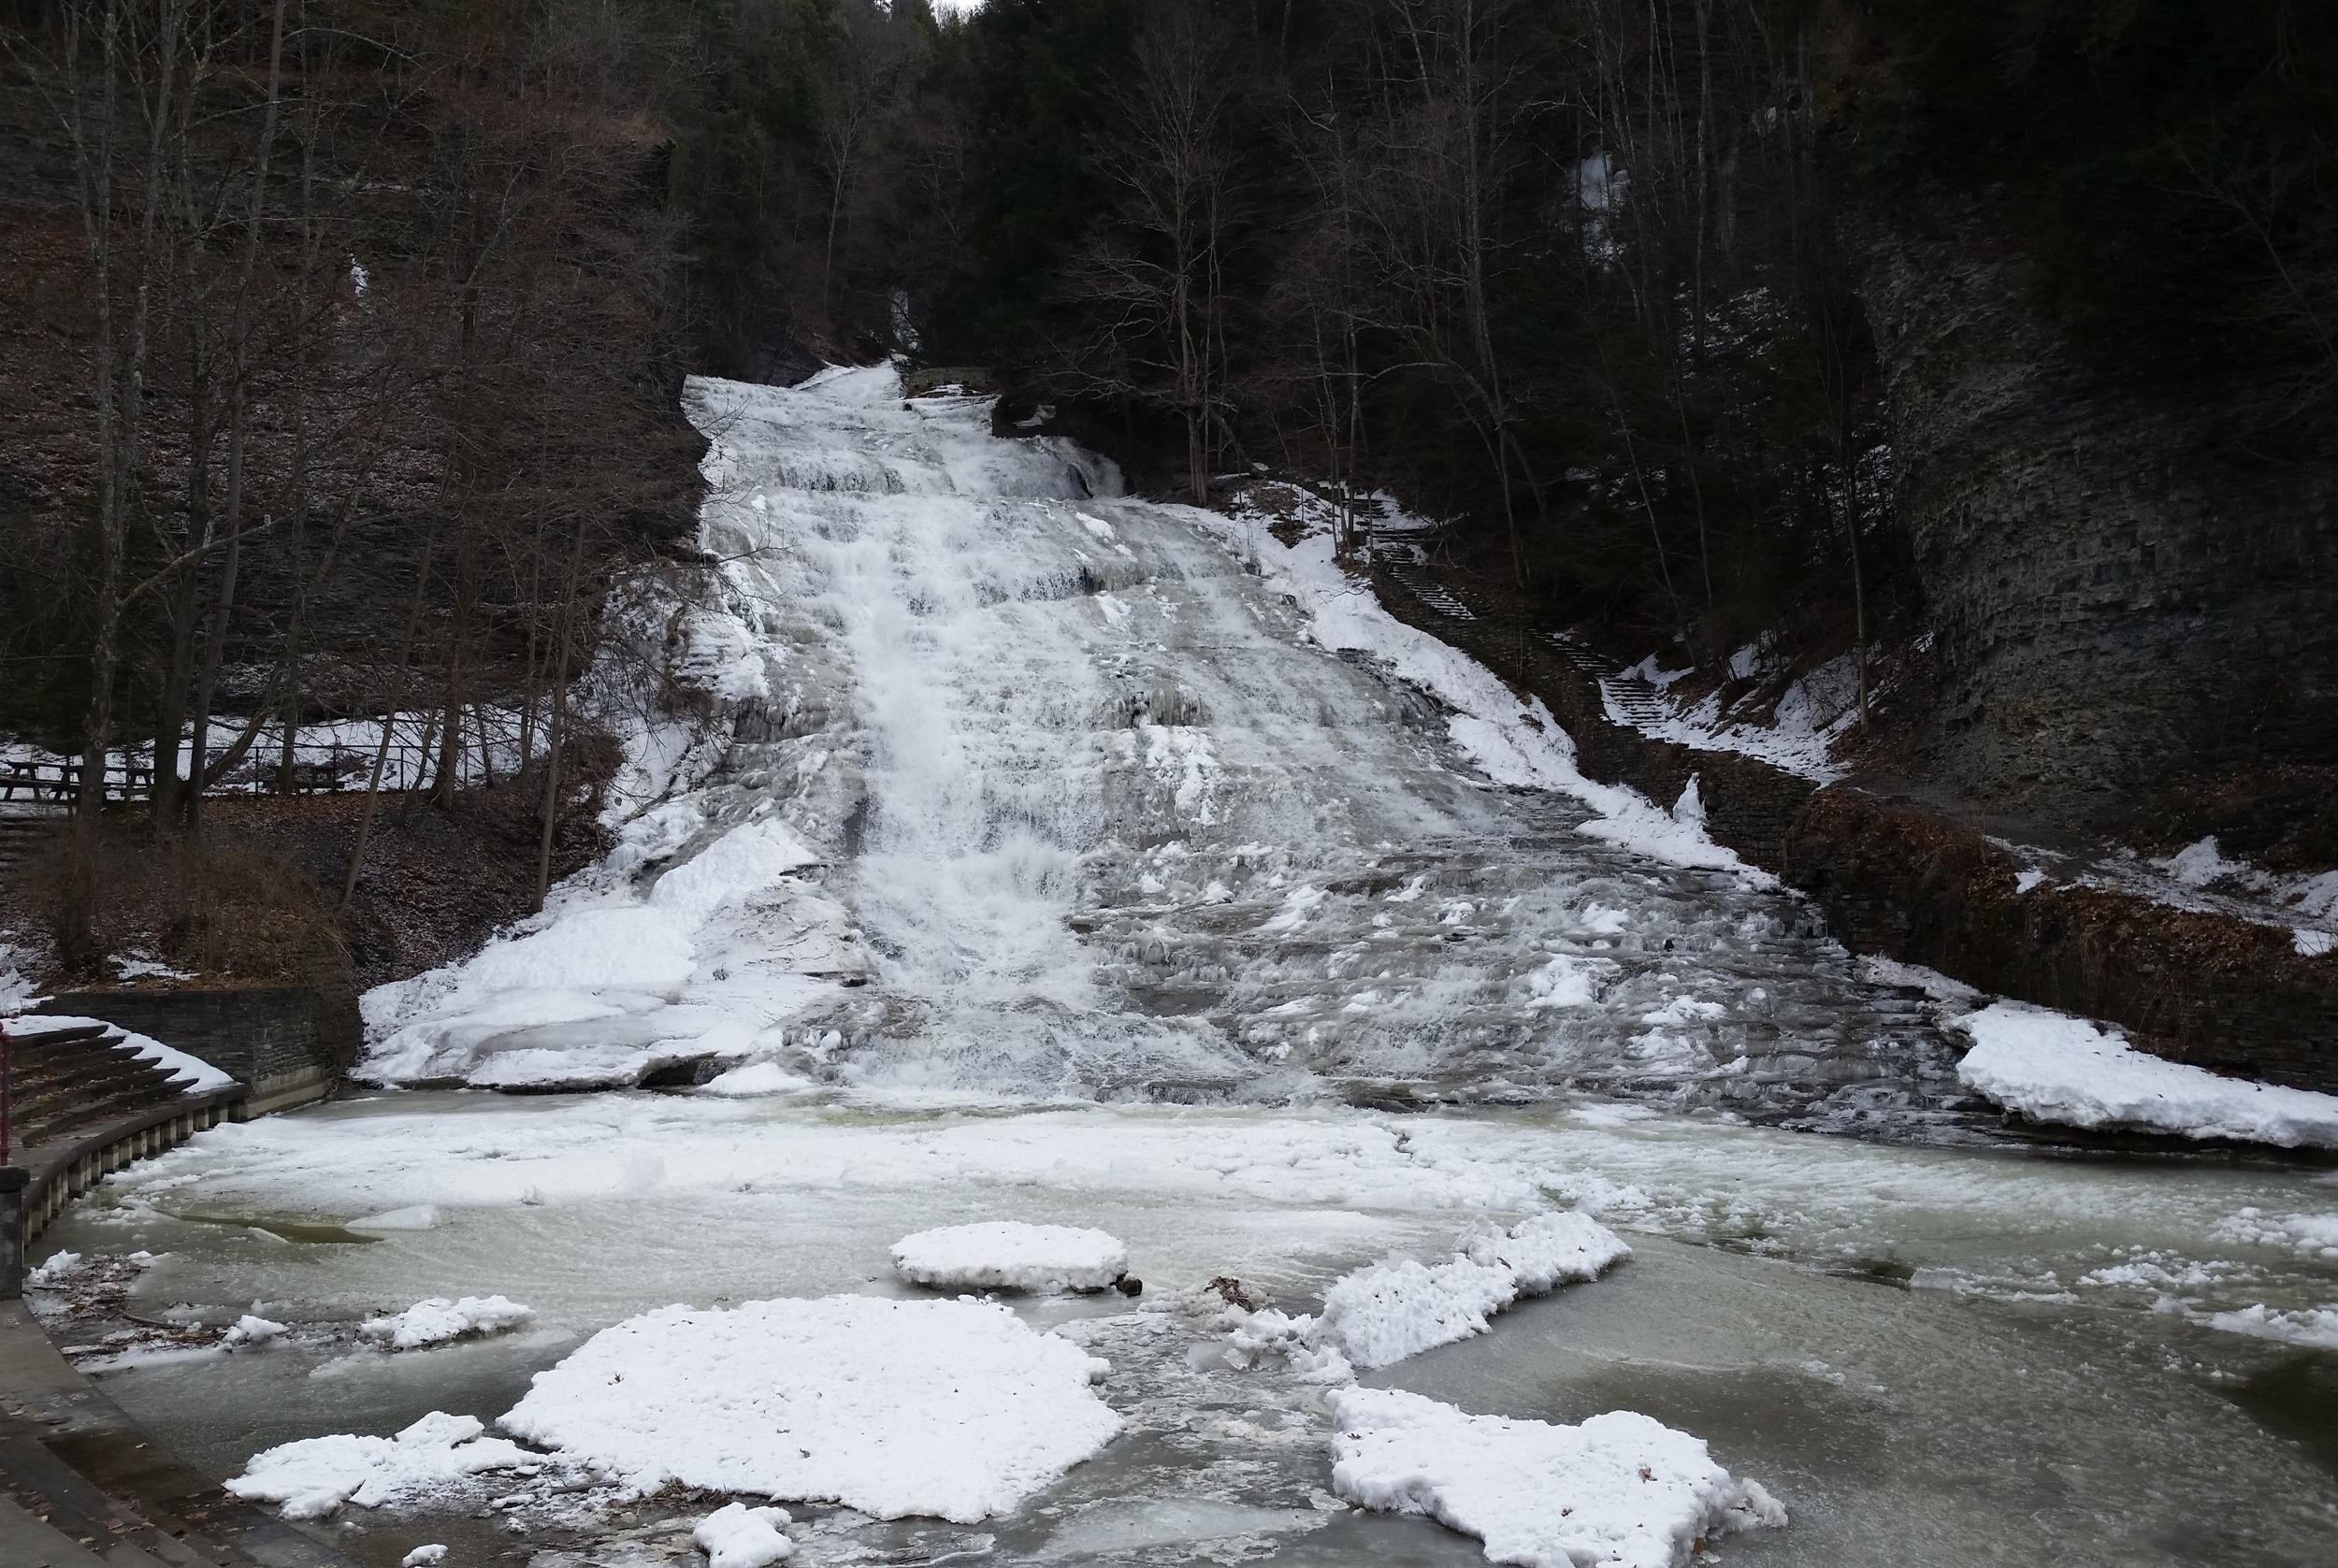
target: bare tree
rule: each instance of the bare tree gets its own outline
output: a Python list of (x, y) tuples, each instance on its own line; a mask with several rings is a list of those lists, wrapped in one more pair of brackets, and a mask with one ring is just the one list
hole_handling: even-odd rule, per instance
[(1238, 197), (1231, 111), (1236, 91), (1226, 50), (1197, 8), (1177, 5), (1153, 12), (1138, 40), (1131, 79), (1111, 99), (1112, 124), (1095, 144), (1096, 160), (1115, 194), (1112, 208), (1067, 268), (1062, 292), (1085, 311), (1092, 327), (1066, 356), (1074, 382), (1081, 389), (1165, 410), (1180, 419), (1185, 432), (1187, 488), (1194, 505), (1205, 504), (1212, 435), (1225, 419), (1222, 318), (1226, 304), (1224, 271)]

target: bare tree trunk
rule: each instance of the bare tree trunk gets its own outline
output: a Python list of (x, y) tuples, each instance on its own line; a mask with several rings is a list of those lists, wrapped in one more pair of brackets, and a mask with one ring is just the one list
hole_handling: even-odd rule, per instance
[(426, 541), (401, 642), (397, 670), (398, 678), (385, 710), (368, 780), (365, 803), (336, 913), (346, 912), (353, 899), (378, 812), (381, 784), (397, 724), (398, 701), (403, 693), (405, 674), (410, 667), (414, 640), (426, 596), (428, 568), (436, 542), (435, 529)]
[(549, 888), (552, 855), (561, 798), (561, 771), (567, 740), (567, 708), (570, 654), (574, 632), (570, 618), (577, 605), (588, 526), (580, 519), (572, 546), (562, 597), (562, 610), (556, 625), (556, 673), (552, 696), (553, 707), (549, 729), (537, 874), (533, 908), (541, 912)]

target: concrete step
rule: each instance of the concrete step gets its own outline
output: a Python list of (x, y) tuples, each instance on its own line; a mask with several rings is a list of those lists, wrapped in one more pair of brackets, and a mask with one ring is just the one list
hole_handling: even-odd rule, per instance
[(0, 1562), (10, 1568), (164, 1568), (151, 1558), (123, 1542), (110, 1542), (103, 1554), (68, 1536), (6, 1495), (0, 1495)]
[(36, 1017), (26, 1019), (18, 1019), (10, 1028), (19, 1055), (87, 1042), (102, 1042), (119, 1033), (112, 1026), (103, 1023), (93, 1023), (53, 1028), (38, 1027), (45, 1021)]
[(15, 1140), (27, 1149), (65, 1139), (77, 1132), (132, 1115), (179, 1098), (180, 1091), (174, 1087), (156, 1088), (141, 1086), (45, 1105), (12, 1118)]
[(18, 1514), (0, 1509), (0, 1568), (355, 1568), (339, 1551), (230, 1496), (167, 1451), (56, 1350), (20, 1302), (0, 1302), (0, 1499), (14, 1502)]
[(13, 1499), (55, 1531), (115, 1568), (207, 1568), (238, 1562), (235, 1555), (212, 1544), (190, 1542), (182, 1533), (166, 1532), (89, 1482), (40, 1442), (28, 1437), (0, 1438), (0, 1472)]
[(38, 1056), (18, 1059), (15, 1065), (15, 1082), (20, 1092), (28, 1096), (49, 1091), (66, 1091), (142, 1078), (161, 1079), (166, 1076), (159, 1064), (150, 1060), (126, 1046), (109, 1047), (100, 1044), (75, 1053), (44, 1059)]
[(79, 1026), (35, 1036), (18, 1046), (14, 1064), (11, 1122), (14, 1141), (25, 1149), (54, 1142), (75, 1131), (175, 1100), (183, 1092), (169, 1072), (121, 1043), (121, 1030), (104, 1025)]

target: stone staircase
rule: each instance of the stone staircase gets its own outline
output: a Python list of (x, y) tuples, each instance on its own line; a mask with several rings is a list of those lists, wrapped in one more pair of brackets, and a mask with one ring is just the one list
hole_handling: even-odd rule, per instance
[(66, 819), (65, 809), (46, 804), (10, 800), (0, 802), (0, 883), (12, 881), (33, 867), (45, 852), (56, 827)]
[(184, 1087), (167, 1069), (143, 1057), (127, 1043), (123, 1030), (103, 1023), (74, 1023), (53, 1028), (38, 1016), (10, 1020), (8, 1027), (13, 1045), (12, 1138), (21, 1163), (26, 1152), (74, 1140), (76, 1135), (143, 1111), (170, 1104), (182, 1098)]
[(1618, 662), (1555, 632), (1547, 634), (1546, 640), (1566, 660), (1596, 683), (1610, 718), (1650, 734), (1661, 734), (1677, 714), (1670, 701), (1654, 683), (1629, 673)]

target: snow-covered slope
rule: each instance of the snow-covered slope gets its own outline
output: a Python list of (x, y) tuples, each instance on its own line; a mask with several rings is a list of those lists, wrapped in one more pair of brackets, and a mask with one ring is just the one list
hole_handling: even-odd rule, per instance
[(720, 597), (684, 614), (680, 669), (706, 695), (706, 727), (649, 726), (636, 738), (637, 798), (613, 856), (559, 890), (548, 913), (462, 964), (370, 995), (368, 1074), (386, 1083), (626, 1084), (683, 1061), (728, 1067), (727, 1091), (817, 1086), (1173, 1099), (1302, 1095), (1327, 1079), (1428, 1080), (1454, 1092), (1513, 1095), (1573, 1081), (1805, 1108), (1951, 1091), (1951, 1050), (1907, 1004), (1854, 982), (1840, 949), (1810, 933), (1801, 908), (1704, 837), (1694, 799), (1671, 809), (1582, 781), (1557, 726), (1463, 655), (1389, 618), (1332, 556), (1329, 541), (1126, 496), (1111, 466), (1061, 440), (994, 438), (982, 399), (902, 399), (896, 373), (834, 369), (791, 390), (696, 380), (686, 406), (711, 440), (701, 544), (722, 566)]

